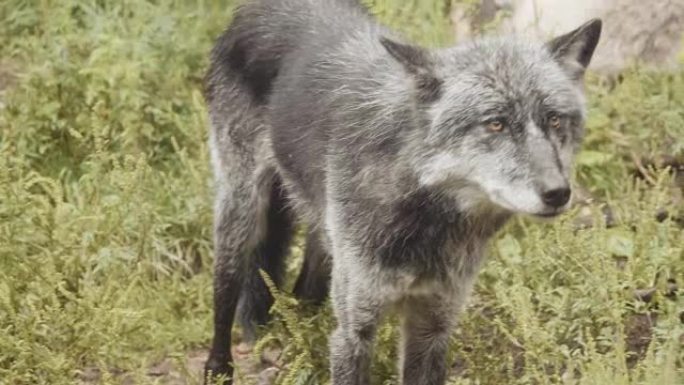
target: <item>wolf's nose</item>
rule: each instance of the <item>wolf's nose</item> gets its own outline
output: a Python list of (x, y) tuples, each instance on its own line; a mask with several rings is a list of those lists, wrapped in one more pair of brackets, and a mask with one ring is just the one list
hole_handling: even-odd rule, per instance
[(542, 193), (542, 199), (545, 204), (554, 207), (560, 207), (564, 205), (569, 201), (571, 194), (570, 188), (565, 187), (561, 188), (558, 188), (546, 191)]

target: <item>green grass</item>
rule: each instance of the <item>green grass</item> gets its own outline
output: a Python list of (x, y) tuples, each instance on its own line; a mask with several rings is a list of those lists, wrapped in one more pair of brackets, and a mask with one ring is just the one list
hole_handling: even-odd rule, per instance
[[(212, 41), (230, 19), (231, 7), (220, 0), (102, 1), (98, 0), (4, 0), (0, 6), (0, 79), (12, 79), (0, 98), (0, 384), (74, 384), (84, 368), (99, 367), (104, 374), (100, 383), (119, 384), (124, 378), (106, 374), (114, 368), (131, 373), (136, 384), (152, 384), (158, 380), (145, 376), (146, 368), (163, 357), (181, 357), (190, 350), (206, 348), (211, 336), (211, 183), (206, 142), (206, 112), (201, 93), (201, 80)], [(641, 384), (680, 385), (684, 372), (682, 345), (684, 299), (665, 299), (667, 278), (684, 283), (684, 231), (673, 221), (658, 222), (653, 214), (659, 209), (682, 212), (682, 203), (673, 202), (672, 178), (665, 172), (651, 172), (648, 182), (633, 179), (631, 155), (684, 154), (684, 72), (656, 73), (633, 67), (616, 85), (592, 76), (587, 92), (591, 95), (589, 130), (576, 178), (600, 200), (612, 205), (618, 225), (574, 231), (575, 210), (550, 225), (515, 219), (490, 245), (490, 258), (478, 282), (476, 293), (453, 339), (452, 357), (458, 369), (451, 384)], [(282, 345), (287, 366), (279, 375), (279, 384), (326, 384), (326, 334), (333, 324), (328, 307), (316, 313), (281, 294), (274, 310), (275, 319), (257, 348)], [(383, 19), (425, 43), (448, 43), (448, 24), (440, 1), (369, 0)], [(380, 333), (373, 370), (377, 383), (395, 383), (396, 331), (390, 321)], [(631, 357), (635, 321), (658, 318), (651, 332), (643, 334), (653, 340), (637, 359)], [(649, 304), (633, 300), (633, 289), (658, 288)], [(588, 209), (599, 219), (600, 203), (593, 203)]]

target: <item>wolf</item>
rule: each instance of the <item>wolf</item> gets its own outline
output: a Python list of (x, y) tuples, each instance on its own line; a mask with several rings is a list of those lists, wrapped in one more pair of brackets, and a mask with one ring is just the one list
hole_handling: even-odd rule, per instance
[(426, 48), (409, 42), (399, 34), (375, 21), (366, 8), (351, 0), (252, 0), (242, 5), (214, 47), (206, 80), (206, 96), (210, 119), (210, 147), (216, 185), (215, 220), (214, 338), (205, 369), (208, 378), (232, 375), (231, 329), (237, 313), (247, 340), (255, 337), (255, 326), (266, 322), (272, 301), (257, 271), (263, 268), (278, 285), (282, 282), (283, 265), (296, 223), (307, 225), (305, 262), (295, 290), (301, 297), (321, 302), (328, 287), (337, 325), (330, 338), (330, 368), (333, 385), (369, 385), (369, 364), (378, 322), (389, 309), (397, 310), (402, 318), (399, 366), (400, 382), (407, 385), (444, 385), (447, 375), (447, 341), (484, 259), (485, 243), (515, 214), (552, 218), (568, 208), (573, 157), (582, 142), (586, 112), (583, 79), (600, 36), (602, 23), (597, 18), (568, 33), (544, 42), (516, 35), (484, 38), (445, 48)]

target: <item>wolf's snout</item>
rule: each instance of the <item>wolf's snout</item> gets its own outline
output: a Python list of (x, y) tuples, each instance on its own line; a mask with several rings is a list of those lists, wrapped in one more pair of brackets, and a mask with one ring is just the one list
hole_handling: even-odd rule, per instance
[(567, 187), (563, 187), (559, 188), (556, 188), (544, 191), (541, 196), (544, 203), (549, 206), (556, 208), (564, 206), (569, 200), (571, 195), (571, 189)]

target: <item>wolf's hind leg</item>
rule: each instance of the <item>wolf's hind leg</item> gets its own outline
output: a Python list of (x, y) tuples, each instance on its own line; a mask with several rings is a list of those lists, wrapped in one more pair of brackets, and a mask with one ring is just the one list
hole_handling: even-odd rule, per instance
[(328, 295), (331, 270), (330, 261), (328, 254), (320, 240), (320, 236), (316, 230), (309, 229), (307, 232), (303, 265), (294, 288), (294, 294), (299, 298), (310, 301), (316, 304), (322, 303)]
[(273, 302), (273, 298), (258, 270), (262, 269), (273, 281), (277, 287), (281, 287), (284, 273), (285, 262), (293, 232), (293, 220), (291, 211), (287, 204), (285, 194), (279, 179), (277, 177), (271, 189), (271, 194), (267, 214), (267, 223), (266, 232), (255, 248), (253, 258), (254, 263), (249, 263), (245, 272), (244, 282), (238, 307), (238, 315), (243, 334), (243, 341), (252, 342), (256, 340), (256, 327), (267, 324), (269, 317), (269, 310)]
[(218, 375), (224, 375), (230, 378), (233, 374), (231, 348), (232, 326), (238, 302), (243, 285), (248, 278), (247, 274), (255, 270), (253, 266), (256, 262), (253, 253), (264, 237), (267, 226), (267, 210), (271, 186), (273, 182), (269, 175), (255, 175), (247, 168), (242, 169), (234, 168), (229, 184), (221, 181), (215, 204), (214, 233), (215, 260), (214, 273), (214, 336), (210, 354), (205, 367), (205, 378), (210, 375), (214, 378)]

